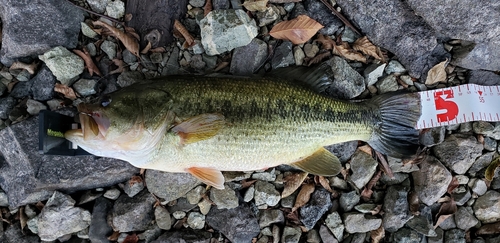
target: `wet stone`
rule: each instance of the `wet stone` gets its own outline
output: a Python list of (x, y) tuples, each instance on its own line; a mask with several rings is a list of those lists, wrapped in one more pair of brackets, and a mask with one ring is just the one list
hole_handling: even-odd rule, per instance
[(354, 154), (351, 159), (351, 168), (352, 174), (350, 178), (355, 185), (359, 189), (363, 188), (373, 176), (376, 170), (378, 163), (372, 157), (372, 156), (362, 151), (358, 150)]
[(257, 206), (265, 204), (269, 206), (273, 206), (277, 205), (281, 198), (280, 194), (276, 189), (273, 184), (266, 182), (261, 181), (257, 181), (254, 185), (255, 185), (255, 194), (254, 196), (255, 202)]
[(7, 91), (7, 87), (2, 83), (0, 83), (0, 97)]
[(91, 38), (97, 38), (98, 36), (98, 34), (86, 23), (85, 22), (81, 22), (81, 31), (84, 36)]
[(469, 190), (464, 191), (466, 192), (458, 193), (453, 193), (452, 196), (454, 199), (458, 207), (459, 206), (463, 206), (472, 196), (472, 195)]
[(174, 231), (170, 231), (166, 232), (159, 237), (155, 240), (150, 242), (153, 243), (178, 242), (195, 243), (208, 243), (212, 242), (210, 240), (212, 236), (211, 233), (205, 231), (199, 230), (194, 230), (187, 228), (189, 229), (183, 229)]
[(160, 229), (157, 225), (153, 225), (149, 227), (145, 231), (139, 234), (137, 234), (138, 239), (140, 240), (144, 240), (144, 242), (150, 242), (158, 238), (162, 233), (162, 229)]
[(486, 131), (485, 136), (491, 137), (492, 138), (496, 140), (500, 140), (500, 122), (497, 122), (495, 125), (495, 127), (493, 131), (487, 132)]
[(128, 50), (124, 50), (122, 53), (123, 57), (123, 61), (128, 64), (131, 64), (137, 62), (137, 57), (129, 51)]
[(287, 226), (283, 229), (283, 233), (281, 238), (281, 242), (286, 243), (298, 243), (301, 237), (302, 232), (300, 229), (300, 227), (293, 227)]
[(31, 95), (31, 91), (33, 83), (34, 82), (30, 81), (28, 82), (19, 82), (16, 84), (15, 85), (10, 94), (10, 96), (15, 97), (13, 98), (21, 99)]
[(212, 206), (212, 202), (208, 201), (210, 200), (204, 199), (202, 201), (197, 204), (200, 209), (200, 211), (203, 215), (207, 215), (210, 210)]
[(260, 213), (259, 220), (259, 224), (260, 228), (264, 228), (271, 225), (271, 224), (278, 223), (283, 223), (285, 222), (285, 218), (283, 212), (283, 211), (276, 209), (273, 209), (269, 210), (261, 210)]
[(481, 196), (485, 194), (487, 190), (488, 189), (486, 184), (484, 180), (480, 179), (476, 179), (473, 181), (469, 182), (469, 185), (472, 191), (473, 192), (479, 196)]
[[(246, 202), (250, 202), (254, 197), (255, 192), (255, 188), (253, 185), (251, 186), (245, 191), (243, 200)], [(283, 200), (282, 201), (283, 203)]]
[(219, 209), (230, 209), (238, 207), (238, 197), (236, 196), (236, 192), (228, 186), (226, 185), (224, 189), (221, 190), (219, 189), (214, 188), (210, 190), (210, 199), (216, 204)]
[(330, 183), (329, 183), (331, 187), (337, 188), (341, 189), (346, 190), (348, 189), (348, 185), (346, 181), (340, 178), (336, 177), (330, 177), (329, 180)]
[(419, 167), (417, 165), (408, 163), (409, 164), (404, 164), (401, 159), (390, 157), (388, 156), (387, 158), (389, 166), (394, 173), (400, 173), (398, 172), (405, 173), (410, 173), (414, 171), (418, 171), (419, 169)]
[(268, 7), (263, 11), (257, 11), (255, 15), (258, 20), (258, 26), (262, 27), (272, 23), (280, 17), (278, 8), (276, 6), (272, 5), (271, 5)]
[(343, 233), (345, 228), (341, 218), (338, 212), (333, 212), (326, 217), (325, 223), (328, 228), (335, 237), (337, 239), (342, 240), (343, 238)]
[(343, 210), (344, 212), (348, 212), (352, 210), (354, 207), (354, 206), (358, 204), (360, 200), (360, 196), (356, 191), (352, 191), (347, 193), (342, 193), (339, 200), (340, 206)]
[(300, 209), (300, 219), (301, 221), (307, 229), (312, 229), (319, 219), (332, 207), (332, 203), (330, 193), (324, 189), (318, 189), (313, 192), (310, 199), (308, 203), (301, 208)]
[(412, 176), (414, 181), (415, 190), (418, 194), (420, 201), (427, 205), (431, 205), (435, 203), (440, 197), (446, 193), (448, 186), (452, 179), (452, 175), (441, 162), (433, 157), (429, 156), (420, 164), (420, 170), (412, 172)]
[(393, 185), (397, 185), (402, 183), (404, 181), (409, 178), (409, 175), (406, 173), (393, 173), (394, 178), (390, 178), (388, 175), (384, 174), (382, 176), (380, 179), (380, 181), (389, 186)]
[(313, 44), (309, 43), (306, 43), (304, 46), (304, 52), (307, 57), (311, 58), (315, 57), (318, 52), (319, 52), (319, 48), (318, 45)]
[(141, 231), (147, 229), (154, 217), (153, 206), (155, 199), (148, 191), (144, 190), (135, 196), (136, 197), (131, 198), (126, 195), (121, 195), (116, 201), (113, 207), (112, 214), (112, 221), (114, 226), (118, 231), (122, 232)]
[(383, 225), (386, 230), (390, 232), (395, 232), (404, 226), (406, 222), (412, 218), (412, 216), (409, 210), (408, 195), (407, 189), (401, 186), (392, 186), (388, 188), (384, 201), (383, 209), (385, 213), (384, 212), (383, 219)]
[(272, 68), (275, 69), (281, 68), (283, 67), (287, 67), (295, 64), (295, 60), (293, 54), (292, 47), (292, 43), (289, 41), (285, 41), (275, 49), (273, 57), (271, 61)]
[(479, 157), (482, 153), (483, 146), (472, 136), (467, 136), (451, 135), (445, 139), (444, 142), (433, 147), (433, 150), (437, 158), (445, 165), (458, 174), (464, 174), (472, 165), (477, 157)]
[(455, 222), (455, 215), (452, 215), (444, 220), (439, 226), (441, 229), (446, 230), (457, 228), (457, 226)]
[(276, 178), (275, 169), (273, 168), (266, 172), (257, 172), (252, 174), (251, 178), (254, 179), (263, 181), (267, 181), (272, 182), (276, 180)]
[(377, 218), (373, 216), (357, 213), (349, 213), (344, 215), (345, 230), (349, 233), (362, 233), (371, 231), (379, 228), (382, 223), (382, 219)]

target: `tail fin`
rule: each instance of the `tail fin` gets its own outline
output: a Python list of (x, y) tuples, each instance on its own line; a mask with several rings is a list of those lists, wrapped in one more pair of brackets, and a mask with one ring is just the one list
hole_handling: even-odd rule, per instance
[(415, 154), (419, 144), (419, 132), (415, 128), (417, 122), (421, 115), (421, 106), (419, 93), (388, 93), (377, 97), (369, 101), (380, 109), (377, 114), (378, 121), (375, 125), (371, 138), (366, 142), (376, 150), (384, 154), (397, 158), (408, 157)]

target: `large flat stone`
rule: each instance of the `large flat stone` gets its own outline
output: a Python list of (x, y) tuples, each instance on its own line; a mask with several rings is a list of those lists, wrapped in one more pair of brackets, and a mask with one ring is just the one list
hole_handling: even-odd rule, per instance
[(81, 190), (110, 186), (129, 179), (133, 175), (139, 173), (139, 170), (128, 163), (120, 160), (90, 156), (81, 156), (77, 157), (45, 155), (38, 154), (38, 117), (34, 117), (0, 131), (0, 186), (7, 193), (10, 207), (15, 207), (48, 199), (56, 190), (68, 193)]
[(64, 0), (25, 1), (11, 0), (0, 0), (0, 19), (2, 19), (3, 28), (2, 39), (2, 48), (0, 51), (0, 61), (9, 67), (17, 58), (35, 56), (42, 54), (49, 49), (56, 46), (63, 46), (67, 48), (75, 48), (77, 44), (81, 23), (84, 18), (83, 12), (68, 2)]

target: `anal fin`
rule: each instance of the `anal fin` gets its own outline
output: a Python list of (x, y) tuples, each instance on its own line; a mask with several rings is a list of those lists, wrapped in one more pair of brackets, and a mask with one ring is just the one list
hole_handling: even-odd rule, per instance
[(311, 174), (323, 176), (335, 176), (341, 171), (342, 167), (340, 162), (338, 158), (326, 149), (322, 147), (315, 152), (311, 155), (305, 158), (300, 161), (293, 163), (291, 165)]
[(208, 113), (192, 117), (184, 121), (172, 128), (172, 131), (181, 137), (181, 142), (183, 145), (193, 143), (211, 138), (211, 137), (215, 136), (224, 125), (224, 116), (220, 114), (212, 114)]
[(220, 189), (224, 189), (224, 177), (221, 172), (221, 171), (214, 169), (210, 168), (192, 167), (185, 170), (190, 173), (192, 175), (206, 184), (215, 188)]

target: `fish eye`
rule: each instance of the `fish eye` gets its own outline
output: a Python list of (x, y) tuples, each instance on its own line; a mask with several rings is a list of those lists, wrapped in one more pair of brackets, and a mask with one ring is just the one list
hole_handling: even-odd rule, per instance
[(111, 97), (107, 96), (103, 97), (101, 101), (101, 105), (104, 107), (106, 107), (110, 104), (112, 100)]

